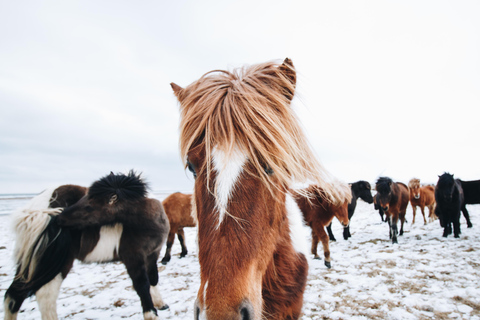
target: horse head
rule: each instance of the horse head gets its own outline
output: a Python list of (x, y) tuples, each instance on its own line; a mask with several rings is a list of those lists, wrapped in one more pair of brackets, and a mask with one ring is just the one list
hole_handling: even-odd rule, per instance
[(454, 194), (456, 184), (455, 183), (454, 175), (445, 172), (444, 174), (440, 175), (436, 186), (436, 193), (446, 201), (451, 203), (453, 196), (453, 192)]
[[(298, 300), (302, 300), (308, 267), (305, 257), (294, 247), (289, 223), (286, 191), (295, 179), (305, 181), (309, 179), (323, 183), (320, 177), (324, 172), (314, 157), (296, 120), (290, 105), (295, 90), (296, 74), (290, 59), (286, 59), (283, 64), (265, 63), (234, 71), (211, 71), (184, 89), (172, 83), (172, 88), (180, 103), (181, 116), (180, 131), (180, 148), (185, 167), (193, 173), (195, 180), (193, 197), (198, 223), (198, 239), (201, 282), (195, 305), (195, 319), (262, 319), (266, 315), (278, 319), (285, 318), (288, 313), (296, 319), (300, 313)], [(277, 296), (284, 290), (284, 283), (271, 276), (276, 272), (284, 273), (288, 270), (289, 275), (296, 275), (295, 296), (286, 302)]]
[(420, 180), (415, 178), (414, 178), (409, 181), (408, 185), (411, 195), (415, 199), (420, 199)]
[(376, 183), (377, 196), (376, 197), (377, 205), (381, 207), (385, 212), (388, 212), (391, 199), (392, 199), (392, 190), (393, 182), (390, 178), (386, 177), (379, 177)]
[(374, 200), (371, 191), (371, 186), (369, 182), (362, 180), (361, 180), (352, 185), (352, 190), (355, 194), (356, 196), (360, 198), (364, 201), (370, 204), (372, 204)]
[(74, 204), (65, 208), (62, 213), (58, 216), (58, 222), (61, 226), (74, 227), (80, 229), (87, 226), (98, 226), (112, 224), (118, 222), (125, 222), (130, 214), (134, 214), (136, 210), (136, 203), (145, 198), (147, 193), (147, 185), (136, 172), (131, 171), (127, 174), (117, 174), (111, 173), (95, 182), (90, 187), (87, 194)]

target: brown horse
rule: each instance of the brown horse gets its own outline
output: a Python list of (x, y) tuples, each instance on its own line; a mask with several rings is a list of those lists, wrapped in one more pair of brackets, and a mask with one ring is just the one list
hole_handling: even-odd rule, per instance
[(377, 193), (376, 198), (377, 204), (381, 207), (385, 214), (389, 225), (389, 233), (393, 243), (398, 243), (397, 239), (398, 229), (397, 224), (399, 218), (401, 222), (401, 227), (399, 235), (403, 235), (403, 228), (405, 220), (406, 209), (409, 202), (409, 188), (405, 184), (398, 182), (393, 182), (389, 177), (380, 177), (376, 183), (376, 187)]
[(305, 183), (309, 181), (319, 185), (331, 201), (345, 201), (337, 198), (335, 191), (324, 183), (325, 171), (313, 154), (290, 105), (295, 89), (296, 73), (290, 60), (286, 59), (283, 64), (269, 62), (233, 71), (211, 71), (184, 89), (175, 84), (171, 85), (180, 103), (181, 114), (180, 131), (180, 152), (185, 164), (195, 177), (194, 194), (194, 208), (198, 222), (198, 240), (201, 283), (195, 304), (195, 319), (224, 320), (296, 319), (300, 317), (308, 271), (306, 250), (296, 245), (303, 239), (301, 233), (295, 231), (296, 226), (302, 226), (302, 217), (297, 205), (286, 205), (295, 201), (287, 192), (294, 182)]
[(425, 186), (421, 186), (419, 179), (414, 178), (409, 181), (408, 185), (410, 192), (410, 203), (412, 207), (413, 213), (413, 217), (412, 224), (416, 223), (415, 222), (416, 212), (416, 207), (419, 206), (424, 220), (424, 224), (428, 224), (425, 215), (425, 207), (428, 207), (429, 211), (429, 220), (432, 221), (435, 219), (434, 207), (435, 205), (435, 187), (430, 185)]
[(171, 260), (171, 249), (175, 239), (175, 233), (178, 237), (182, 248), (180, 259), (186, 256), (188, 252), (185, 241), (184, 227), (196, 227), (196, 222), (192, 213), (192, 195), (177, 192), (168, 196), (162, 203), (170, 224), (170, 229), (167, 240), (166, 248), (166, 252), (161, 262), (165, 265)]
[[(319, 240), (322, 242), (324, 253), (326, 267), (331, 269), (331, 263), (329, 245), (329, 237), (324, 228), (329, 225), (335, 216), (345, 228), (349, 225), (348, 210), (349, 201), (345, 201), (342, 203), (334, 203), (327, 201), (325, 195), (320, 188), (311, 186), (307, 191), (296, 194), (293, 191), (294, 198), (302, 213), (305, 221), (312, 230), (312, 241), (311, 252), (314, 256), (314, 259), (320, 259), (317, 253), (317, 248)], [(351, 193), (350, 188), (347, 184), (337, 185), (341, 192), (345, 193), (345, 198), (351, 198)], [(307, 198), (301, 194), (314, 194), (315, 198)]]

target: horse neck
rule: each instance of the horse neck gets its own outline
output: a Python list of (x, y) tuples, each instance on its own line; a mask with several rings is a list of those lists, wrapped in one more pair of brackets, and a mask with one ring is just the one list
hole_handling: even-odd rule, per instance
[[(289, 239), (287, 212), (285, 204), (286, 194), (277, 188), (274, 195), (256, 179), (246, 179), (244, 174), (236, 183), (225, 207), (226, 213), (224, 218), (220, 222), (217, 200), (212, 192), (208, 190), (206, 182), (202, 183), (203, 175), (197, 177), (194, 194), (198, 220), (198, 230), (199, 260), (201, 268), (201, 285), (197, 298), (207, 313), (212, 312), (219, 318), (223, 318), (231, 311), (225, 310), (226, 306), (237, 305), (246, 299), (253, 304), (255, 310), (262, 310), (261, 290), (262, 278), (273, 257), (277, 242), (281, 239)], [(216, 176), (211, 173), (211, 180)], [(213, 185), (213, 179), (209, 185)]]

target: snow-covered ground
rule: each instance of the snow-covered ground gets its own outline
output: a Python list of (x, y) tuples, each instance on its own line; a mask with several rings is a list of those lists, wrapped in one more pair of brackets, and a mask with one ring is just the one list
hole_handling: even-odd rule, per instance
[[(388, 238), (388, 225), (380, 221), (379, 213), (373, 210), (373, 206), (359, 201), (351, 226), (352, 239), (344, 241), (340, 224), (335, 219), (333, 229), (338, 242), (331, 242), (332, 268), (327, 270), (322, 260), (311, 260), (306, 291), (304, 296), (303, 319), (480, 319), (480, 205), (468, 206), (474, 228), (466, 229), (465, 218), (461, 218), (462, 233), (460, 240), (452, 237), (444, 238), (438, 220), (425, 226), (417, 211), (416, 225), (411, 226), (412, 212), (408, 207), (404, 236), (399, 237), (399, 244), (392, 245)], [(72, 271), (62, 285), (57, 308), (60, 319), (142, 319), (140, 303), (123, 265), (118, 262), (104, 265), (76, 263)], [(159, 311), (160, 319), (192, 319), (194, 302), (200, 282), (196, 243), (196, 228), (185, 229), (189, 253), (186, 258), (179, 259), (180, 247), (177, 239), (172, 250), (172, 261), (166, 266), (159, 265), (160, 282), (164, 301), (171, 306), (169, 310)], [(12, 252), (14, 245), (8, 216), (0, 216), (0, 294), (2, 298), (11, 282), (14, 271)], [(23, 303), (18, 319), (39, 319), (40, 315), (34, 296)], [(305, 226), (305, 237), (310, 238), (310, 230)], [(3, 318), (3, 303), (0, 309)]]

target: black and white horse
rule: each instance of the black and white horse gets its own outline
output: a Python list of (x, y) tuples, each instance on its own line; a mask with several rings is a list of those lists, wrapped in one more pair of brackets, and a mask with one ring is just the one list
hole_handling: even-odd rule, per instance
[(16, 247), (15, 252), (17, 267), (15, 278), (5, 295), (5, 319), (16, 319), (19, 309), (26, 298), (35, 294), (43, 319), (57, 319), (56, 302), (62, 282), (72, 268), (75, 258), (86, 263), (120, 261), (125, 265), (134, 287), (141, 300), (144, 319), (159, 319), (154, 305), (162, 309), (169, 308), (163, 301), (157, 287), (158, 279), (157, 260), (169, 230), (169, 224), (160, 201), (147, 197), (147, 186), (140, 176), (132, 171), (127, 174), (110, 174), (93, 183), (90, 188), (73, 185), (64, 185), (57, 188), (45, 191), (33, 199), (29, 205), (15, 214)]
[[(361, 180), (350, 185), (352, 196), (351, 202), (348, 205), (348, 216), (350, 223), (348, 226), (344, 227), (343, 236), (346, 241), (350, 236), (351, 238), (350, 229), (351, 219), (354, 213), (356, 206), (358, 197), (369, 204), (373, 203), (373, 197), (371, 191), (371, 186), (369, 182)], [(331, 228), (332, 222), (327, 227), (328, 232), (330, 240), (336, 241)]]

